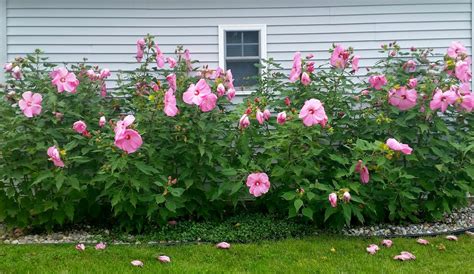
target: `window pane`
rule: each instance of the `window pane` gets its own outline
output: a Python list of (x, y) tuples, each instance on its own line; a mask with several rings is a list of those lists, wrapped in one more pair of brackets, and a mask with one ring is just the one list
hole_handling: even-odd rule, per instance
[(234, 79), (234, 86), (238, 87), (247, 86), (245, 87), (256, 85), (256, 79), (249, 79), (249, 77), (257, 76), (259, 73), (258, 68), (254, 66), (259, 60), (243, 61), (232, 61), (228, 60), (226, 66), (227, 69), (231, 69)]
[(244, 56), (259, 56), (259, 49), (258, 45), (244, 45)]
[(226, 43), (242, 43), (242, 32), (238, 31), (230, 31), (226, 32)]
[(245, 32), (244, 33), (244, 43), (258, 43), (259, 41), (259, 32), (257, 31), (247, 31)]
[(226, 53), (227, 57), (243, 56), (242, 55), (242, 46), (240, 45), (227, 45), (227, 48)]

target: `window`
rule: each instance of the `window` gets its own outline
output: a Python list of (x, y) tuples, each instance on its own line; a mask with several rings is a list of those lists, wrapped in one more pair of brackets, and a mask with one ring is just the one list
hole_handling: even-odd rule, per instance
[(253, 77), (258, 75), (261, 71), (254, 65), (259, 63), (261, 59), (266, 59), (266, 25), (221, 25), (219, 28), (219, 66), (225, 69), (231, 69), (234, 77), (234, 82), (237, 92), (244, 93), (256, 85), (256, 81)]

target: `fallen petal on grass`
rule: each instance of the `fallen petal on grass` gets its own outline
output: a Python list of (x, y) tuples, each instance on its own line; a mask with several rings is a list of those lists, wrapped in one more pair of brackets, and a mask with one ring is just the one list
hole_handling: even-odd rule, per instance
[(366, 249), (369, 254), (374, 255), (379, 249), (380, 248), (376, 245), (374, 244), (370, 244), (372, 245), (369, 245)]
[(393, 241), (388, 239), (383, 239), (385, 240), (382, 240), (381, 244), (384, 246), (388, 247), (389, 248), (393, 245)]
[(160, 255), (162, 256), (158, 256), (157, 258), (160, 262), (165, 263), (170, 263), (171, 261), (170, 257), (169, 257), (165, 255)]
[(216, 247), (220, 249), (228, 249), (230, 248), (230, 244), (226, 242), (221, 242), (217, 244), (216, 243)]
[(130, 262), (132, 263), (131, 264), (134, 266), (139, 267), (143, 267), (144, 265), (142, 261), (138, 260), (134, 260)]
[(405, 261), (408, 260), (414, 260), (417, 258), (411, 253), (406, 251), (402, 251), (399, 255), (394, 256), (394, 259), (397, 260)]
[(101, 242), (97, 244), (96, 243), (95, 249), (98, 250), (102, 250), (106, 249), (106, 244), (102, 242)]
[(417, 238), (417, 243), (421, 244), (422, 245), (428, 245), (429, 243), (430, 242), (424, 239), (420, 238), (418, 240)]
[(75, 248), (75, 249), (80, 251), (84, 251), (86, 247), (85, 246), (84, 244), (80, 243), (76, 245)]
[(456, 236), (452, 235), (449, 235), (445, 237), (447, 238), (445, 239), (453, 241), (458, 241), (458, 238)]

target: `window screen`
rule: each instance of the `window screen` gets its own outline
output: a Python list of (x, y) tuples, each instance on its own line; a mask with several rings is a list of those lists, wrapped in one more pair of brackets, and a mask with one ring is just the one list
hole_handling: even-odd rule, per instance
[(256, 83), (256, 79), (252, 78), (259, 74), (259, 70), (255, 65), (259, 63), (260, 59), (260, 50), (259, 31), (226, 31), (225, 36), (225, 57), (226, 69), (231, 69), (234, 77), (234, 85), (237, 87), (244, 87), (254, 86)]

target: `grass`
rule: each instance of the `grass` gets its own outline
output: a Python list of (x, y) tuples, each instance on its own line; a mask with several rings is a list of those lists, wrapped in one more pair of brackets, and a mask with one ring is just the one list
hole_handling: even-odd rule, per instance
[[(393, 239), (394, 245), (390, 248), (383, 248), (379, 243), (381, 239), (351, 238), (339, 236), (316, 236), (302, 239), (291, 239), (279, 241), (267, 241), (250, 244), (233, 244), (230, 250), (218, 250), (211, 244), (168, 246), (136, 245), (123, 245), (109, 246), (106, 250), (96, 251), (90, 244), (84, 252), (75, 251), (74, 245), (0, 245), (0, 273), (170, 273), (194, 273), (198, 272), (223, 273), (241, 273), (246, 272), (269, 273), (425, 273), (474, 273), (474, 238), (462, 235), (457, 242), (447, 241), (444, 237), (428, 238), (430, 245), (424, 246), (417, 244), (414, 239), (401, 238)], [(391, 258), (401, 251), (410, 251), (418, 258), (414, 261), (396, 261)], [(365, 247), (371, 243), (376, 243), (382, 248), (376, 255), (366, 254)], [(170, 255), (172, 262), (166, 265), (158, 262), (155, 257), (163, 254)], [(131, 266), (130, 261), (138, 259), (144, 262), (144, 269)], [(447, 248), (443, 252), (437, 248), (441, 243)]]

